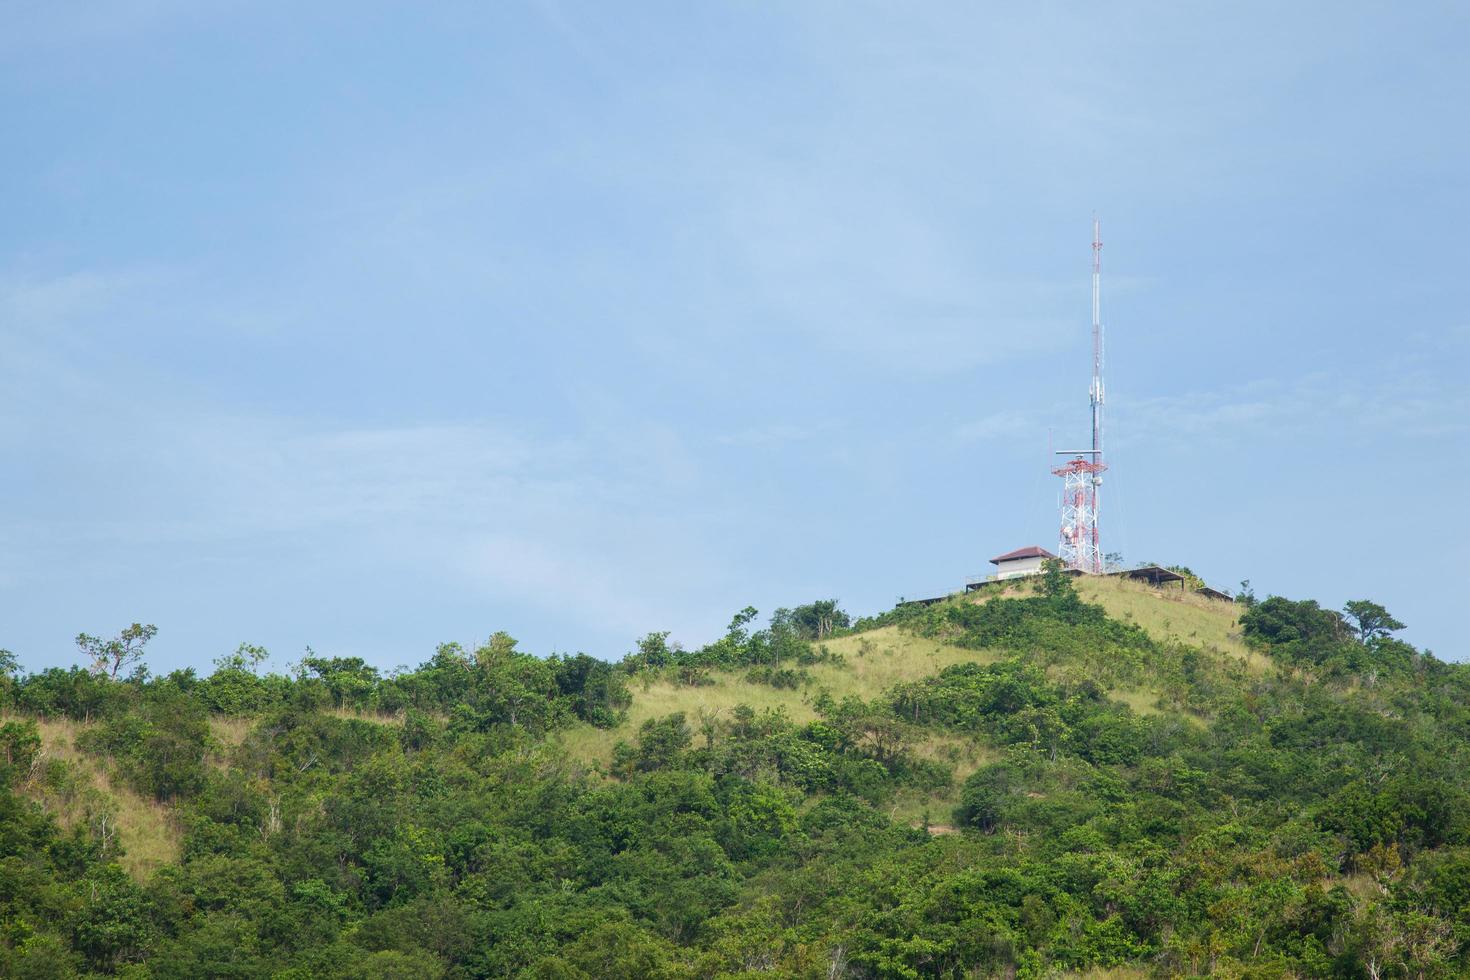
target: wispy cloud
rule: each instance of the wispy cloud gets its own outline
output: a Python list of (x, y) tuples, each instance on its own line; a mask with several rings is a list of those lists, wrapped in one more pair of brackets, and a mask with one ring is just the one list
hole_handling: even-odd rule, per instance
[(156, 271), (108, 271), (83, 270), (51, 275), (22, 276), (13, 274), (0, 280), (0, 320), (8, 330), (50, 330), (84, 317), (93, 316), (115, 305), (122, 298), (160, 279)]
[(1470, 395), (1420, 371), (1377, 372), (1368, 379), (1320, 374), (1291, 379), (1262, 379), (1226, 388), (1122, 402), (1109, 407), (1119, 423), (1115, 430), (1121, 443), (1132, 446), (1150, 440), (1234, 442), (1243, 439), (1310, 438), (1345, 441), (1364, 433), (1419, 439), (1443, 438), (1470, 432)]
[(129, 37), (183, 17), (194, 18), (213, 10), (227, 9), (234, 4), (220, 0), (200, 3), (183, 0), (103, 0), (88, 4), (43, 3), (10, 5), (6, 13), (6, 29), (0, 36), (0, 52), (58, 45), (70, 46), (85, 42), (109, 41)]
[(836, 431), (838, 427), (832, 423), (808, 424), (782, 423), (772, 423), (764, 425), (753, 426), (717, 436), (715, 440), (717, 444), (738, 447), (766, 448), (810, 441)]
[(1032, 436), (1046, 429), (1048, 415), (1054, 418), (1056, 413), (1037, 409), (1003, 409), (962, 423), (955, 428), (953, 435), (962, 442), (984, 442), (993, 440), (1012, 439), (1025, 435)]
[(42, 552), (66, 542), (66, 550), (111, 556), (141, 547), (181, 554), (223, 554), (243, 544), (278, 556), (348, 554), (398, 576), (558, 614), (568, 622), (567, 640), (591, 631), (633, 634), (662, 624), (698, 638), (709, 588), (728, 579), (710, 544), (711, 523), (699, 514), (666, 512), (666, 501), (647, 480), (659, 481), (658, 466), (647, 461), (668, 448), (592, 434), (553, 440), (510, 425), (492, 423), (336, 428), (276, 418), (133, 411), (121, 429), (99, 429), (65, 448), (67, 460), (104, 477), (72, 489), (77, 503), (52, 517), (12, 513), (0, 532), (15, 563), (0, 566), (0, 582), (28, 564), (30, 576), (49, 575)]
[(132, 304), (162, 279), (159, 270), (90, 271), (85, 270), (48, 275), (11, 273), (0, 278), (0, 444), (35, 436), (38, 421), (55, 418), (58, 407), (72, 405), (85, 398), (97, 382), (94, 348), (83, 334)]
[(1076, 291), (1076, 284), (977, 277), (973, 256), (953, 236), (953, 226), (930, 215), (926, 207), (900, 187), (854, 183), (838, 165), (828, 168), (819, 160), (813, 174), (801, 175), (752, 161), (730, 191), (728, 226), (741, 280), (768, 321), (802, 333), (824, 349), (845, 352), (872, 367), (917, 374), (951, 373), (1053, 348), (1070, 326), (1062, 303)]
[[(566, 638), (670, 627), (697, 641), (708, 626), (702, 612), (731, 574), (710, 536), (720, 534), (720, 488), (711, 486), (681, 432), (663, 420), (642, 418), (616, 403), (588, 406), (588, 421), (550, 428), (526, 412), (498, 419), (400, 420), (374, 425), (213, 404), (208, 393), (135, 361), (118, 363), (106, 353), (129, 342), (123, 328), (138, 338), (151, 329), (147, 312), (156, 297), (190, 281), (182, 272), (151, 270), (10, 277), (0, 283), (0, 445), (29, 461), (1, 527), (0, 585), (59, 579), (66, 574), (104, 574), (125, 554), (173, 555), (172, 561), (226, 560), (244, 548), (278, 562), (307, 559), (333, 569), (343, 561), (381, 566), (384, 575), (431, 583), (496, 604), (542, 609), (567, 622)], [(778, 427), (736, 434), (737, 441), (790, 441), (803, 433)], [(203, 301), (187, 289), (179, 309)], [(48, 555), (67, 554), (66, 573)], [(694, 510), (677, 502), (700, 499)]]

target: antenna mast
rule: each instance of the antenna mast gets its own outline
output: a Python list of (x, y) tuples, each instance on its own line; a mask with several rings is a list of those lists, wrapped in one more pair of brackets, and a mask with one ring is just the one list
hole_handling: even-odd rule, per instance
[[(1094, 215), (1093, 226), (1092, 259), (1092, 315), (1093, 371), (1091, 390), (1092, 430), (1092, 445), (1094, 462), (1103, 463), (1103, 413), (1104, 395), (1102, 375), (1103, 369), (1103, 335), (1100, 313), (1101, 242), (1099, 220)], [(1100, 484), (1100, 478), (1093, 482)]]
[(1104, 569), (1098, 526), (1101, 474), (1106, 468), (1103, 458), (1103, 334), (1100, 316), (1101, 239), (1099, 220), (1094, 215), (1092, 249), (1092, 314), (1093, 370), (1090, 391), (1092, 445), (1090, 450), (1058, 452), (1075, 457), (1052, 473), (1063, 478), (1059, 556), (1068, 568), (1099, 575)]

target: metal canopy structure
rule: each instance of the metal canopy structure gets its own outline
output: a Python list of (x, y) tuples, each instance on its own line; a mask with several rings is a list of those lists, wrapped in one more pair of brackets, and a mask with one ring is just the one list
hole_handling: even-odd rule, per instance
[(1137, 568), (1108, 573), (1108, 575), (1149, 582), (1153, 586), (1160, 587), (1167, 584), (1180, 583), (1182, 588), (1186, 580), (1184, 576), (1169, 569), (1155, 565), (1150, 565)]
[(907, 606), (930, 606), (944, 601), (953, 597), (953, 593), (934, 597), (902, 600), (896, 604), (895, 608)]

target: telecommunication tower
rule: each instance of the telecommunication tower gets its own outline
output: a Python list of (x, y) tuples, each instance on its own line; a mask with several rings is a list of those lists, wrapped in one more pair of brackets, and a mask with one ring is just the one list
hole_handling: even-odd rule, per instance
[(1097, 575), (1105, 569), (1100, 545), (1098, 519), (1099, 515), (1101, 475), (1106, 468), (1103, 457), (1103, 334), (1100, 316), (1100, 262), (1102, 246), (1098, 219), (1094, 216), (1092, 250), (1092, 314), (1093, 370), (1090, 392), (1092, 442), (1090, 450), (1058, 451), (1057, 455), (1074, 457), (1052, 472), (1063, 479), (1059, 557), (1067, 567)]

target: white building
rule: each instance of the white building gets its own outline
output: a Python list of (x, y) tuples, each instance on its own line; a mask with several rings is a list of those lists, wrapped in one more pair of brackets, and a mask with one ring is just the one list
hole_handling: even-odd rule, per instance
[(989, 559), (997, 568), (992, 580), (1002, 580), (1039, 574), (1044, 560), (1057, 557), (1041, 547), (1032, 545)]

